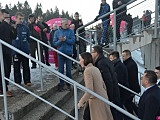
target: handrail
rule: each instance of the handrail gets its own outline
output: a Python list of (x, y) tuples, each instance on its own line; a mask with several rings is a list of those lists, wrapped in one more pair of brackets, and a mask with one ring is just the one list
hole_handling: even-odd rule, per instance
[(132, 90), (126, 87), (119, 83), (118, 82), (118, 86), (119, 86), (124, 89), (134, 94), (135, 95), (139, 96), (140, 97), (142, 96)]
[[(115, 13), (113, 12), (119, 10), (124, 7), (125, 7), (130, 4), (138, 0), (132, 0), (128, 2), (128, 3), (121, 6), (107, 13), (106, 14), (99, 17), (98, 18), (97, 20), (101, 20), (100, 19), (105, 17), (113, 13)], [(94, 20), (80, 27), (76, 30), (76, 34), (78, 35), (79, 31), (80, 30), (88, 26), (89, 25), (90, 25), (95, 22), (98, 22)]]
[[(74, 83), (74, 90), (75, 88), (76, 90), (74, 91), (74, 94), (76, 94), (75, 92), (76, 91), (77, 92), (77, 86), (78, 87), (84, 90), (98, 98), (109, 105), (113, 107), (119, 111), (133, 119), (137, 120), (141, 120), (140, 119), (131, 114), (118, 106), (109, 101), (103, 97), (92, 91), (78, 83), (73, 80), (62, 74), (57, 71), (50, 68), (46, 65), (39, 61), (34, 58), (33, 58), (27, 54), (23, 52), (9, 44), (5, 42), (0, 39), (0, 43), (19, 53), (24, 56), (28, 58), (29, 58), (35, 62), (36, 62), (46, 68), (50, 70), (50, 71), (60, 75), (62, 77), (67, 81), (70, 81), (73, 85)], [(40, 97), (35, 95), (36, 94), (31, 94), (33, 95), (39, 99), (40, 99), (53, 107), (56, 107), (45, 100)], [(5, 78), (7, 80), (10, 82), (12, 82), (13, 84), (17, 84), (15, 83), (14, 82), (10, 80)], [(67, 114), (63, 111), (60, 111), (62, 110), (58, 108), (58, 110), (65, 114)], [(77, 115), (76, 114), (76, 118), (73, 119), (79, 119), (77, 117), (79, 116)], [(76, 109), (76, 113), (78, 113), (78, 110)], [(75, 107), (76, 108), (77, 108), (77, 103)], [(18, 85), (16, 85), (19, 87), (22, 87)], [(77, 100), (77, 98), (74, 99)], [(2, 49), (2, 46), (1, 47)], [(69, 116), (70, 118), (70, 115)]]
[(66, 54), (63, 53), (52, 47), (48, 45), (43, 42), (32, 36), (29, 37), (34, 40), (47, 47), (54, 51), (55, 51), (60, 54), (69, 59), (77, 63), (78, 65), (79, 63), (79, 62), (71, 57), (66, 55)]
[[(33, 36), (30, 36), (30, 38), (34, 39), (36, 41), (46, 46), (46, 47), (49, 47), (50, 49), (55, 50), (56, 52), (61, 53), (60, 51), (57, 50), (56, 49), (44, 43), (43, 42), (33, 37)], [(137, 95), (139, 94), (131, 90), (132, 90), (122, 85), (118, 85), (123, 88), (126, 89), (128, 91), (134, 94)], [(105, 53), (110, 54), (104, 50), (103, 50)], [(79, 36), (81, 39), (84, 39), (83, 37)], [(64, 54), (64, 56), (67, 56), (69, 59), (70, 57), (68, 57), (67, 55)], [(62, 77), (61, 79), (65, 80)], [(81, 64), (79, 62), (76, 63)], [(74, 60), (73, 58), (70, 58)], [(62, 55), (63, 55), (63, 52)], [(77, 36), (77, 35), (76, 35)], [(92, 44), (93, 44), (93, 43)], [(76, 60), (75, 60), (76, 61)], [(44, 67), (44, 66), (43, 66)], [(142, 73), (143, 74), (143, 73)]]

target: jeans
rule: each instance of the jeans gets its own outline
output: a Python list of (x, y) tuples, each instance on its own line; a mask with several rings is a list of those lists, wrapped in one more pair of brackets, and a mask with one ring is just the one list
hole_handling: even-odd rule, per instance
[(107, 31), (107, 29), (109, 24), (109, 20), (104, 20), (106, 21), (102, 21), (103, 30), (102, 33), (102, 37), (101, 42), (102, 46), (104, 44), (109, 44), (109, 41), (106, 41), (108, 36)]
[[(63, 74), (64, 74), (64, 66), (66, 63), (66, 76), (70, 78), (72, 78), (71, 74), (72, 62), (71, 60), (59, 54), (58, 55), (58, 60), (59, 72)], [(65, 81), (61, 79), (60, 80), (60, 86), (62, 86), (62, 88), (65, 84)], [(67, 83), (66, 84), (68, 86), (71, 84)], [(69, 56), (72, 57), (72, 55)]]

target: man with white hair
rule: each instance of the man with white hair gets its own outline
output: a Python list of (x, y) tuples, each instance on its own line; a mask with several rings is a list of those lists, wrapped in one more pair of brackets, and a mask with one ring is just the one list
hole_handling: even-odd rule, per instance
[[(53, 45), (58, 48), (57, 49), (57, 50), (65, 54), (70, 57), (72, 57), (73, 51), (73, 46), (75, 42), (75, 38), (74, 31), (69, 28), (68, 23), (68, 19), (64, 18), (63, 18), (61, 22), (61, 27), (55, 32), (53, 41)], [(59, 72), (63, 74), (64, 74), (64, 66), (66, 63), (66, 76), (70, 78), (72, 78), (71, 74), (72, 62), (71, 60), (67, 58), (60, 54), (58, 54), (58, 62)], [(66, 83), (66, 87), (65, 84), (65, 82), (61, 79), (60, 78), (59, 91), (60, 92), (61, 92), (67, 89), (67, 90), (71, 90), (70, 88), (70, 84)]]

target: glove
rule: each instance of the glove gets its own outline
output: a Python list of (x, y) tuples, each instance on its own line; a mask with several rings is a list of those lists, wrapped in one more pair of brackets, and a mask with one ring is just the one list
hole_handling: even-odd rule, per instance
[(95, 16), (97, 17), (93, 20), (96, 21), (98, 20), (98, 16)]

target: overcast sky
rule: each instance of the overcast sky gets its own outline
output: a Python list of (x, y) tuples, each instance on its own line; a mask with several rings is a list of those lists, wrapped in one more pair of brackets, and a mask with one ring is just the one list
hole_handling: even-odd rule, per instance
[[(37, 2), (42, 4), (43, 13), (44, 11), (45, 13), (47, 9), (53, 8), (54, 11), (55, 6), (57, 6), (61, 12), (62, 8), (65, 12), (68, 11), (70, 15), (74, 14), (75, 12), (79, 12), (84, 23), (85, 25), (88, 21), (89, 22), (94, 19), (96, 15), (98, 15), (99, 8), (100, 6), (101, 0), (27, 0), (32, 9), (32, 10), (36, 10), (35, 9)], [(138, 16), (136, 15), (142, 16), (144, 10), (146, 9), (153, 10), (154, 8), (154, 1), (156, 0), (146, 0), (148, 1), (140, 5), (134, 9), (127, 11), (129, 12), (134, 16), (132, 17)], [(6, 4), (10, 4), (11, 3), (12, 7), (15, 3), (16, 4), (19, 2), (16, 0), (0, 0), (0, 4), (1, 2), (3, 7), (5, 7)], [(106, 0), (109, 5), (111, 6), (111, 11), (112, 9), (112, 0)], [(25, 0), (18, 0), (22, 3), (24, 3)], [(144, 0), (137, 0), (139, 2)]]

